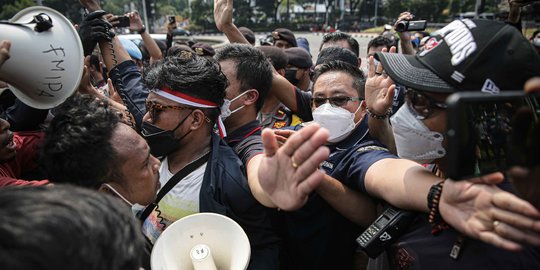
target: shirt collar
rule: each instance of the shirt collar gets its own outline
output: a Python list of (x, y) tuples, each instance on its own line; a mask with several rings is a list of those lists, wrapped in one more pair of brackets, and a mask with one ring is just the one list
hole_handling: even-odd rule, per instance
[(225, 139), (225, 141), (229, 144), (238, 142), (252, 135), (259, 135), (261, 134), (261, 130), (262, 128), (259, 121), (258, 120), (254, 120), (242, 126), (236, 130), (230, 133)]

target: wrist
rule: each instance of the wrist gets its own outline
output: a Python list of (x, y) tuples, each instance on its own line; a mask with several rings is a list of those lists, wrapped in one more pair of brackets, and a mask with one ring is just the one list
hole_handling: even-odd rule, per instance
[(384, 113), (380, 114), (382, 113), (374, 112), (372, 109), (366, 108), (366, 112), (369, 117), (380, 120), (384, 120), (388, 118), (392, 114), (392, 110), (390, 109), (389, 109)]
[(448, 226), (442, 217), (439, 208), (441, 197), (442, 192), (445, 180), (443, 180), (431, 186), (427, 196), (427, 204), (429, 211), (428, 220), (432, 227), (431, 234), (435, 235), (444, 230), (448, 228)]
[(140, 34), (144, 34), (142, 33), (146, 32), (146, 27), (145, 26), (141, 26), (143, 27), (141, 28), (137, 31), (139, 35)]

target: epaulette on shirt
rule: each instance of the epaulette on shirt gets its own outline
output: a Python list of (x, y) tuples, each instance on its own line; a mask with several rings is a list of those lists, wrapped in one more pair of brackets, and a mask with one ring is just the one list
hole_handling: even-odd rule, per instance
[(368, 146), (366, 146), (358, 148), (356, 151), (361, 153), (371, 151), (388, 151), (388, 149), (383, 147), (372, 145)]

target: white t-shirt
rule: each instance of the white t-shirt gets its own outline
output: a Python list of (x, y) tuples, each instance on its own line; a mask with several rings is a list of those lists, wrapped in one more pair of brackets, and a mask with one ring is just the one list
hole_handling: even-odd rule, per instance
[[(153, 244), (163, 231), (163, 227), (160, 223), (160, 221), (166, 225), (165, 229), (175, 221), (189, 215), (199, 212), (199, 196), (207, 163), (205, 163), (181, 180), (163, 197), (159, 203), (159, 207), (155, 209), (148, 217), (143, 224), (143, 232)], [(169, 170), (168, 160), (166, 157), (162, 162), (159, 170), (160, 176), (160, 183), (162, 187), (174, 176)], [(158, 218), (158, 211), (161, 212)]]

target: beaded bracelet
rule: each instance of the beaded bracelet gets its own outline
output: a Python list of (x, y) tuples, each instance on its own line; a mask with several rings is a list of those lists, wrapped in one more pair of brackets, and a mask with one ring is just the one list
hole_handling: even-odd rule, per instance
[(381, 115), (376, 114), (371, 111), (367, 108), (366, 109), (367, 115), (371, 117), (379, 120), (383, 120), (391, 116), (392, 111), (390, 110), (388, 110), (385, 114)]
[(448, 228), (448, 226), (440, 214), (439, 210), (439, 206), (442, 189), (444, 184), (444, 180), (431, 186), (427, 198), (427, 204), (430, 211), (428, 218), (429, 223), (432, 225), (432, 229), (431, 234), (435, 235), (444, 230)]

